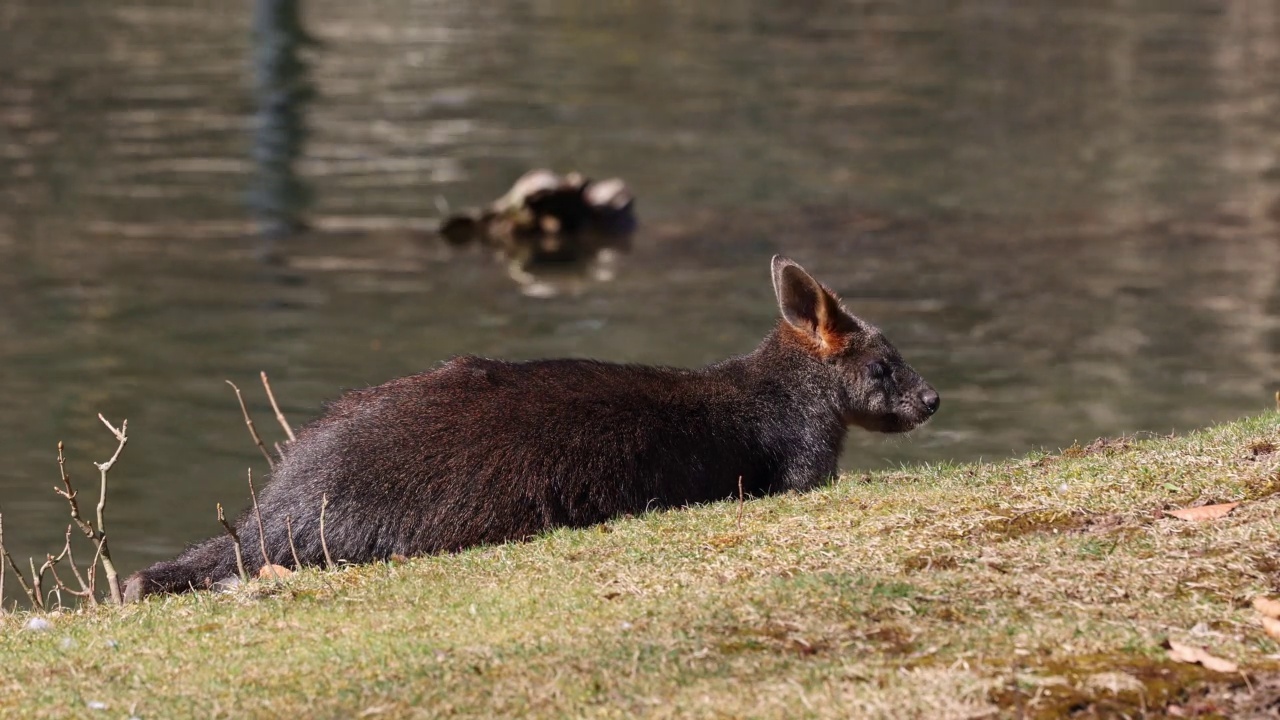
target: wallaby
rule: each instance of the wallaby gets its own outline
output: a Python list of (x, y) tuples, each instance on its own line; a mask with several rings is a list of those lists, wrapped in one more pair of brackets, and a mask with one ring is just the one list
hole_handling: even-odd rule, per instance
[[(458, 550), (474, 545), (523, 540), (556, 526), (585, 527), (624, 514), (733, 497), (741, 487), (751, 495), (810, 489), (832, 479), (848, 426), (886, 433), (909, 431), (926, 421), (939, 408), (939, 395), (905, 361), (877, 328), (847, 312), (834, 294), (788, 258), (772, 258), (772, 279), (782, 318), (754, 352), (693, 370), (564, 359), (510, 362), (467, 356), (454, 358), (437, 369), (343, 395), (287, 445), (260, 502), (268, 561), (292, 568), (289, 524), (301, 565), (324, 563), (320, 531), (322, 497), (327, 497), (325, 539), (332, 558), (353, 563)], [(133, 602), (150, 594), (207, 588), (238, 573), (232, 539), (224, 534), (187, 548), (180, 556), (136, 573), (127, 581), (126, 599)], [(237, 519), (245, 563), (251, 573), (264, 565), (252, 510)]]

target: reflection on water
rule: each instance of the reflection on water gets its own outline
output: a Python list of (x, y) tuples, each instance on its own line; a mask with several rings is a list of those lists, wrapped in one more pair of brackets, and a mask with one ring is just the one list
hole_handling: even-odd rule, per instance
[(263, 252), (270, 254), (276, 240), (286, 237), (303, 227), (302, 213), (312, 200), (310, 190), (295, 172), (295, 161), (301, 156), (306, 137), (305, 107), (314, 97), (314, 88), (308, 77), (307, 66), (300, 56), (301, 46), (313, 43), (302, 28), (298, 0), (256, 0), (253, 7), (253, 88), (257, 111), (254, 117), (252, 156), (255, 163), (255, 172), (249, 195), (249, 203), (257, 220), (259, 232), (267, 246)]
[[(65, 440), (72, 477), (88, 481), (114, 446), (94, 415), (129, 419), (130, 443), (112, 476), (113, 550), (123, 571), (171, 554), (185, 542), (218, 532), (213, 504), (244, 502), (244, 467), (263, 470), (224, 378), (248, 388), (265, 369), (291, 420), (310, 419), (335, 392), (429, 367), (456, 352), (518, 358), (565, 355), (694, 366), (753, 348), (776, 316), (767, 270), (772, 252), (793, 255), (883, 329), (946, 399), (938, 418), (906, 439), (851, 435), (845, 467), (1000, 456), (1123, 432), (1184, 430), (1269, 407), (1280, 370), (1280, 6), (1268, 1), (1030, 2), (599, 4), (552, 0), (492, 3), (316, 0), (306, 5), (305, 25), (325, 47), (308, 60), (317, 98), (306, 106), (307, 152), (292, 165), (315, 193), (306, 234), (278, 242), (285, 265), (264, 278), (255, 264), (257, 224), (243, 202), (254, 176), (253, 15), (246, 5), (163, 0), (82, 4), (8, 0), (0, 5), (0, 364), (0, 504), (8, 543), (19, 557), (60, 546), (64, 507), (54, 494), (56, 441)], [(484, 204), (531, 167), (578, 168), (591, 177), (623, 176), (644, 206), (622, 273), (579, 294), (529, 300), (489, 258), (439, 242), (437, 197), (454, 207)], [(272, 432), (265, 398), (250, 393), (261, 431)]]

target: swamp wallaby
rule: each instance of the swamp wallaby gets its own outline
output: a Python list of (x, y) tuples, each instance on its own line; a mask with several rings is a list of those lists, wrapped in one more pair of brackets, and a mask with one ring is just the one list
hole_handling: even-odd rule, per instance
[[(783, 317), (754, 352), (694, 370), (567, 359), (518, 362), (459, 356), (434, 370), (343, 395), (288, 445), (259, 501), (270, 562), (292, 567), (288, 524), (302, 565), (324, 563), (320, 532), (322, 496), (328, 498), (324, 536), (333, 559), (357, 562), (450, 551), (481, 544), (523, 540), (555, 526), (589, 526), (623, 514), (732, 497), (741, 486), (752, 495), (812, 488), (833, 478), (846, 430), (851, 424), (877, 432), (903, 432), (917, 427), (937, 411), (940, 398), (875, 327), (845, 311), (837, 297), (792, 261), (776, 256), (772, 262), (773, 285)], [(190, 547), (175, 560), (158, 563), (130, 577), (125, 598), (136, 601), (150, 594), (205, 588), (237, 574), (232, 540), (224, 534)], [(237, 520), (246, 566), (252, 574), (264, 564), (252, 510)]]

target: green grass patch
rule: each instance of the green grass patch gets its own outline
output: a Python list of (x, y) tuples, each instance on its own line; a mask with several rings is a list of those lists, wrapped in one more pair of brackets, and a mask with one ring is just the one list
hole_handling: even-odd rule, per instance
[[(9, 717), (703, 717), (1052, 717), (1159, 714), (1171, 705), (1245, 714), (1279, 699), (1280, 647), (1262, 631), (1249, 600), (1280, 593), (1280, 415), (1272, 413), (1181, 437), (1113, 440), (993, 464), (927, 466), (846, 478), (815, 492), (749, 500), (740, 510), (736, 501), (656, 513), (580, 530), (558, 530), (534, 541), (393, 563), (302, 572), (282, 582), (258, 582), (234, 593), (159, 598), (136, 606), (52, 613), (48, 632), (24, 630), (27, 614), (0, 614), (0, 714)], [(1171, 637), (1240, 663), (1241, 673), (1229, 676), (1168, 660), (1161, 644)], [(1165, 515), (1172, 508), (1233, 501), (1243, 503), (1223, 519), (1195, 524)]]

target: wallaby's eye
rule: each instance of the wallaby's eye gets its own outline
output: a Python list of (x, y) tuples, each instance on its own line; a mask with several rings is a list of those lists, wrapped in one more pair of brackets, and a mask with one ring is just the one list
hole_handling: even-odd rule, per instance
[(870, 378), (877, 380), (882, 379), (889, 375), (889, 368), (885, 362), (877, 360), (868, 364), (867, 368), (867, 372)]

